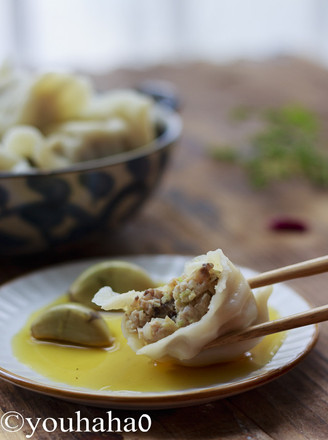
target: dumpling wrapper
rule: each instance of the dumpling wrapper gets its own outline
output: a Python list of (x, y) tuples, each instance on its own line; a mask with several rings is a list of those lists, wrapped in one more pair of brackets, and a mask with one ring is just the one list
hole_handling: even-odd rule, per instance
[[(198, 321), (178, 329), (173, 333), (155, 342), (144, 345), (143, 341), (138, 337), (138, 333), (131, 333), (126, 328), (127, 315), (122, 316), (122, 331), (127, 340), (130, 347), (139, 355), (145, 355), (157, 361), (172, 361), (176, 363), (191, 366), (199, 366), (234, 360), (258, 344), (261, 338), (254, 339), (204, 350), (203, 349), (207, 344), (222, 335), (254, 325), (268, 320), (268, 314), (267, 301), (272, 291), (271, 287), (258, 290), (255, 297), (247, 282), (241, 273), (219, 249), (195, 258), (185, 265), (184, 275), (190, 275), (204, 264), (209, 263), (214, 265), (213, 269), (220, 272), (220, 276), (215, 286), (215, 293), (212, 297), (206, 314)], [(109, 287), (102, 287), (92, 300), (105, 310), (123, 309), (129, 306), (137, 295), (143, 292), (132, 291), (122, 294), (117, 294)]]
[(126, 122), (128, 129), (128, 136), (130, 148), (137, 148), (145, 145), (152, 141), (156, 136), (153, 118), (153, 109), (154, 101), (150, 97), (133, 90), (114, 90), (94, 96), (87, 108), (82, 112), (81, 119), (94, 120), (107, 120), (113, 118), (119, 118)]
[(91, 98), (92, 92), (92, 85), (87, 79), (81, 76), (70, 74), (51, 72), (35, 75), (33, 82), (25, 96), (24, 102), (20, 109), (20, 113), (17, 124), (31, 125), (38, 128), (42, 131), (50, 125), (76, 118), (80, 115), (81, 111), (86, 107)]
[(15, 69), (8, 63), (3, 63), (0, 67), (0, 137), (2, 137), (8, 128), (12, 127), (18, 123), (23, 105), (33, 82), (31, 75), (27, 72)]
[(124, 120), (117, 118), (113, 118), (105, 121), (72, 121), (53, 127), (53, 131), (48, 137), (46, 141), (46, 147), (54, 154), (60, 157), (68, 158), (72, 163), (100, 158), (126, 151), (131, 149), (129, 138), (129, 128), (127, 124)]
[(35, 73), (24, 70), (15, 69), (7, 63), (3, 63), (0, 68), (0, 171), (26, 172), (35, 169), (49, 170), (63, 168), (77, 162), (92, 160), (146, 146), (156, 137), (154, 114), (154, 100), (133, 90), (112, 90), (106, 93), (96, 94), (90, 81), (86, 78), (78, 75), (57, 72)]

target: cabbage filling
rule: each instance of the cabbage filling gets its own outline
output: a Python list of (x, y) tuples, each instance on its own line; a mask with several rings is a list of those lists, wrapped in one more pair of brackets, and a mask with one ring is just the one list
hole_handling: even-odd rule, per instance
[(170, 283), (162, 287), (148, 289), (140, 295), (136, 296), (126, 312), (126, 325), (129, 332), (138, 333), (138, 337), (145, 343), (153, 343), (173, 333), (178, 329), (198, 321), (207, 313), (211, 299), (215, 292), (215, 287), (218, 281), (220, 274), (211, 263), (205, 263), (200, 268), (195, 270), (189, 275), (185, 275), (181, 277), (173, 279)]

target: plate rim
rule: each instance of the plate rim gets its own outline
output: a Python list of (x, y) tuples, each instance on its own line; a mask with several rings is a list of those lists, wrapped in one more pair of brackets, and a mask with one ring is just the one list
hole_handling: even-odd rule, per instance
[[(297, 356), (284, 364), (255, 376), (238, 379), (236, 382), (226, 383), (198, 389), (177, 390), (149, 393), (135, 392), (106, 394), (99, 394), (90, 389), (90, 391), (81, 389), (66, 389), (64, 383), (59, 387), (55, 382), (51, 385), (43, 384), (10, 371), (0, 365), (0, 379), (19, 387), (45, 395), (77, 403), (101, 407), (110, 407), (121, 409), (158, 409), (190, 406), (208, 402), (242, 393), (268, 383), (287, 373), (305, 358), (316, 344), (319, 334), (319, 328), (318, 324), (312, 324), (313, 332), (307, 344)], [(110, 257), (104, 256), (73, 260), (67, 262), (47, 266), (38, 270), (33, 270), (8, 281), (0, 286), (0, 291), (7, 286), (33, 276), (49, 271), (56, 270), (72, 265), (92, 264), (92, 261), (113, 260), (139, 260), (151, 258), (179, 258), (188, 259), (194, 257), (190, 255), (174, 254), (138, 254)], [(313, 304), (292, 288), (294, 294), (301, 298), (310, 309)], [(289, 287), (286, 283), (280, 283)], [(245, 268), (254, 271), (253, 269)]]

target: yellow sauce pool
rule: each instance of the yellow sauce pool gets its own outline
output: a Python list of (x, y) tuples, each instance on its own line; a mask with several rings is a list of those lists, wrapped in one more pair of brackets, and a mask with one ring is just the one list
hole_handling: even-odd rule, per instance
[[(279, 333), (265, 337), (254, 349), (242, 358), (233, 362), (205, 367), (199, 367), (195, 368), (178, 366), (170, 363), (157, 363), (144, 356), (136, 355), (127, 344), (121, 332), (121, 314), (107, 314), (105, 319), (116, 342), (113, 347), (106, 349), (76, 347), (37, 341), (30, 336), (30, 324), (45, 309), (55, 304), (67, 302), (68, 298), (64, 296), (52, 304), (32, 314), (20, 332), (13, 337), (12, 344), (14, 354), (21, 363), (25, 364), (42, 375), (61, 383), (98, 390), (106, 390), (119, 391), (123, 390), (144, 392), (159, 391), (181, 390), (190, 388), (205, 387), (241, 378), (258, 369), (269, 362), (280, 346), (284, 338), (284, 333)], [(274, 310), (270, 310), (270, 319), (277, 319), (277, 314)]]

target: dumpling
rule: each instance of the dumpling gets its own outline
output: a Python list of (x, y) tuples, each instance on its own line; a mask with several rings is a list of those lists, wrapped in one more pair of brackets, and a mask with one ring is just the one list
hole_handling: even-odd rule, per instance
[(107, 120), (113, 118), (119, 118), (126, 122), (128, 129), (128, 136), (131, 148), (137, 148), (145, 145), (152, 141), (155, 137), (155, 131), (153, 117), (153, 108), (154, 102), (151, 98), (132, 90), (112, 90), (106, 93), (96, 95), (82, 114), (81, 118), (91, 120)]
[(20, 162), (20, 158), (5, 149), (1, 143), (0, 146), (0, 171), (12, 171)]
[(37, 164), (39, 155), (43, 145), (43, 137), (39, 130), (30, 126), (17, 126), (9, 129), (5, 134), (0, 145), (0, 171), (12, 171), (17, 173), (22, 172), (30, 172)]
[(127, 124), (124, 120), (117, 118), (113, 118), (105, 121), (70, 121), (55, 127), (54, 131), (49, 135), (46, 141), (47, 147), (56, 154), (69, 159), (72, 163), (104, 157), (126, 151), (130, 149), (129, 132), (129, 128)]
[(39, 153), (43, 146), (44, 140), (42, 133), (35, 127), (21, 125), (10, 128), (5, 134), (3, 138), (3, 144), (5, 149), (20, 158), (25, 159), (29, 161), (34, 165), (36, 164), (38, 159)]
[(271, 292), (271, 288), (260, 289), (255, 297), (247, 282), (240, 272), (219, 249), (195, 258), (187, 264), (181, 277), (173, 279), (168, 284), (141, 292), (131, 291), (124, 294), (117, 294), (109, 287), (103, 287), (95, 296), (93, 301), (105, 310), (125, 308), (125, 313), (122, 319), (122, 331), (132, 349), (138, 354), (142, 354), (159, 361), (168, 361), (191, 366), (197, 366), (229, 361), (239, 357), (258, 343), (259, 339), (240, 342), (228, 346), (224, 345), (208, 349), (203, 349), (208, 343), (229, 332), (245, 328), (251, 325), (268, 320), (267, 300)]
[(45, 170), (60, 169), (76, 163), (104, 157), (143, 147), (153, 141), (156, 135), (154, 102), (151, 98), (133, 90), (113, 90), (106, 93), (97, 94), (88, 78), (73, 74), (54, 72), (38, 73), (15, 69), (7, 63), (3, 63), (0, 68), (0, 171), (26, 172), (38, 169)]
[(21, 109), (25, 102), (26, 96), (29, 92), (31, 86), (33, 82), (31, 75), (25, 71), (21, 71), (17, 69), (13, 69), (11, 65), (7, 63), (3, 63), (0, 67), (0, 137), (4, 134), (8, 128), (13, 126), (18, 123), (21, 113)]
[(83, 109), (88, 103), (91, 97), (92, 89), (90, 82), (85, 78), (76, 75), (60, 73), (54, 73), (50, 72), (36, 76), (34, 81), (25, 97), (17, 123), (22, 124), (32, 125), (38, 128), (42, 131), (49, 125), (64, 121), (78, 117)]
[(5, 64), (0, 67), (0, 134), (2, 135), (9, 128), (16, 125), (32, 125), (43, 131), (50, 125), (71, 119), (79, 117), (81, 112), (88, 104), (91, 98), (92, 92), (92, 87), (90, 82), (86, 78), (71, 74), (61, 73), (46, 73), (37, 75), (26, 71), (20, 71)]

